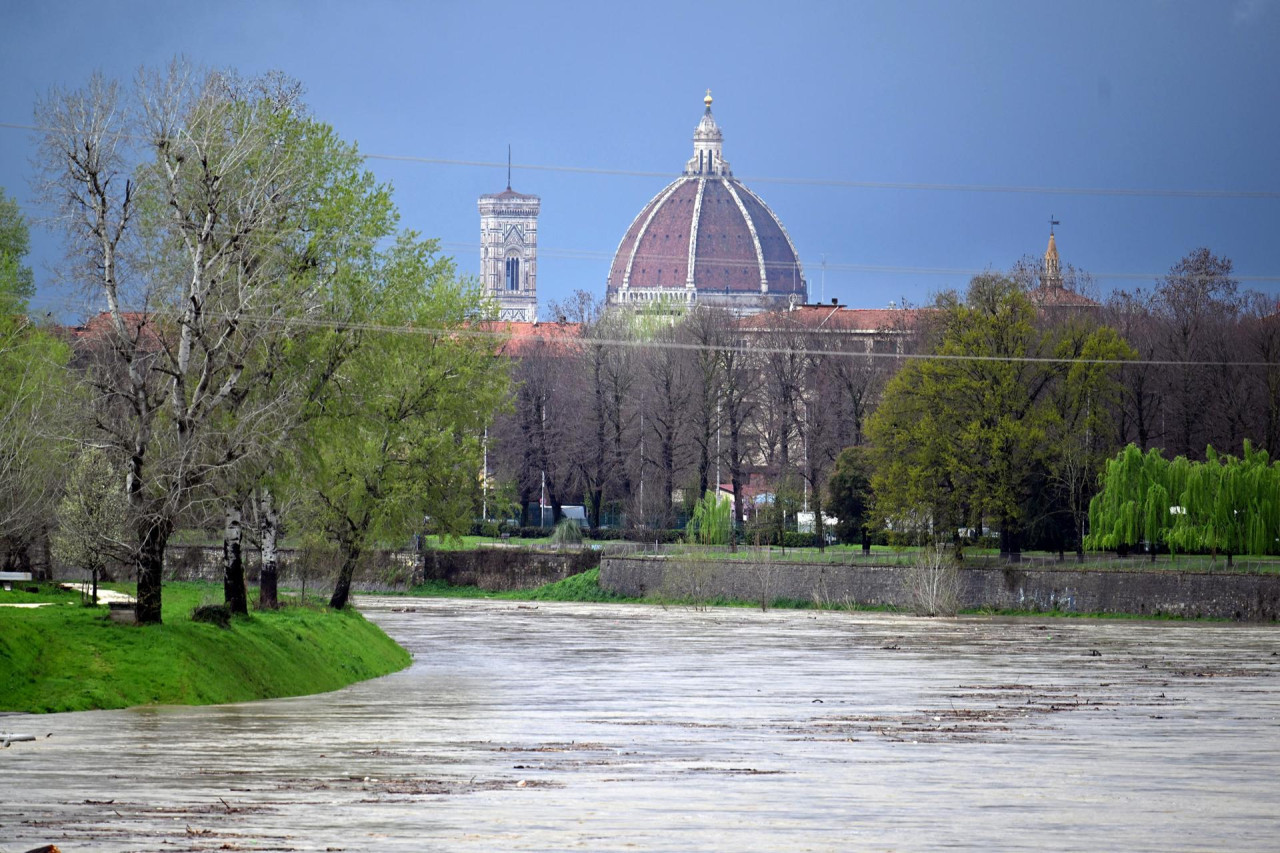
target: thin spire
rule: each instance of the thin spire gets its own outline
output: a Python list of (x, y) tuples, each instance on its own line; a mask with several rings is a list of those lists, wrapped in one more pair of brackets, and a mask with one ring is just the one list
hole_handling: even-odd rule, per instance
[(1061, 224), (1060, 221), (1056, 220), (1052, 214), (1051, 215), (1049, 220), (1050, 228), (1050, 235), (1053, 236), (1054, 232), (1054, 228), (1057, 224)]
[(511, 145), (509, 142), (508, 147), (508, 161), (507, 190), (511, 190)]

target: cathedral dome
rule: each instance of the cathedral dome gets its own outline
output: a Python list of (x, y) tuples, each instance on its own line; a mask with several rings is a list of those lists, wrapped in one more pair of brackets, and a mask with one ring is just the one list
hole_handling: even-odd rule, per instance
[(708, 91), (705, 111), (694, 133), (694, 153), (681, 175), (644, 206), (624, 235), (615, 254), (607, 281), (609, 304), (640, 304), (664, 301), (721, 305), (746, 314), (807, 300), (806, 284), (798, 255), (783, 225), (761, 198), (734, 177), (722, 154), (723, 136), (711, 113), (711, 99)]

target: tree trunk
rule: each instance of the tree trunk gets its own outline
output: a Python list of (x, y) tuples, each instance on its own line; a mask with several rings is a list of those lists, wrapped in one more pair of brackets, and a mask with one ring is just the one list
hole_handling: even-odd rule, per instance
[(161, 609), (164, 554), (171, 528), (169, 521), (152, 521), (144, 522), (147, 526), (140, 536), (140, 546), (134, 560), (137, 579), (137, 597), (135, 612), (137, 624), (158, 624), (162, 622)]
[(825, 553), (825, 531), (823, 519), (823, 513), (821, 497), (821, 492), (815, 487), (813, 491), (814, 497), (813, 503), (814, 517), (814, 528), (817, 534), (818, 547), (819, 553)]
[(1012, 519), (1006, 517), (1002, 519), (1000, 537), (1001, 556), (1008, 562), (1020, 562), (1020, 549), (1018, 539), (1018, 533)]
[(223, 556), (224, 576), (224, 600), (232, 614), (247, 615), (247, 595), (242, 554), (242, 516), (239, 508), (232, 508), (227, 511), (224, 532), (224, 552)]
[(343, 543), (341, 549), (343, 560), (335, 586), (334, 592), (329, 603), (329, 607), (336, 610), (341, 610), (347, 606), (350, 596), (351, 585), (360, 554), (360, 548), (352, 543)]
[(278, 553), (277, 549), (278, 517), (271, 492), (263, 488), (260, 500), (259, 528), (261, 547), (261, 559), (259, 609), (277, 609), (279, 605), (278, 598)]
[(602, 499), (602, 490), (597, 488), (590, 490), (588, 496), (590, 512), (589, 526), (597, 531), (600, 527), (600, 523)]

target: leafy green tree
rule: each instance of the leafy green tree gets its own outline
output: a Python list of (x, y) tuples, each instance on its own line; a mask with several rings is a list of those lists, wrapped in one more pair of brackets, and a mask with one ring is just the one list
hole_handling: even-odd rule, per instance
[(374, 280), (352, 288), (345, 306), (347, 329), (335, 329), (328, 335), (351, 335), (352, 348), (311, 403), (299, 461), (301, 483), (314, 497), (314, 520), (339, 549), (342, 564), (329, 605), (342, 609), (348, 602), (353, 574), (363, 552), (379, 543), (406, 539), (429, 516), (433, 528), (446, 536), (463, 534), (477, 510), (483, 432), (507, 394), (507, 364), (495, 356), (493, 340), (459, 333), (467, 323), (483, 315), (487, 303), (474, 283), (457, 280), (452, 262), (435, 256), (436, 243), (405, 235), (388, 251)]
[(92, 603), (97, 604), (98, 581), (113, 564), (127, 562), (129, 554), (128, 504), (124, 488), (124, 479), (111, 463), (106, 453), (98, 448), (88, 447), (78, 456), (73, 465), (55, 515), (57, 526), (51, 538), (52, 555), (63, 565), (88, 571), (92, 580)]
[(0, 314), (25, 313), (28, 298), (34, 295), (34, 282), (31, 269), (22, 263), (29, 249), (29, 235), (26, 222), (15, 200), (6, 196), (4, 189), (0, 186)]
[(871, 464), (866, 447), (850, 446), (841, 451), (836, 460), (834, 469), (828, 481), (829, 508), (838, 519), (836, 531), (840, 541), (849, 544), (856, 542), (867, 543), (867, 534), (873, 498), (871, 487)]
[(29, 549), (48, 524), (63, 478), (68, 451), (69, 414), (77, 408), (66, 368), (69, 357), (69, 347), (49, 333), (35, 326), (23, 315), (0, 311), (0, 565), (30, 568)]
[(888, 384), (881, 404), (869, 423), (876, 469), (872, 482), (878, 508), (898, 525), (923, 530), (931, 525), (938, 535), (958, 540), (958, 529), (993, 521), (999, 524), (1002, 552), (1019, 551), (1022, 530), (1032, 519), (1032, 501), (1047, 475), (1060, 467), (1059, 446), (1074, 426), (1054, 395), (1067, 388), (1076, 408), (1110, 393), (1113, 369), (1106, 362), (1127, 358), (1132, 352), (1114, 332), (1105, 328), (1056, 324), (1043, 321), (1016, 281), (986, 274), (973, 280), (963, 301), (953, 293), (938, 298), (933, 358), (910, 362)]

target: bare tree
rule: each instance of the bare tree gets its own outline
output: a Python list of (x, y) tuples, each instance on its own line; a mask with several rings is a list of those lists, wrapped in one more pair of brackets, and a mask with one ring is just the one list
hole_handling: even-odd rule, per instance
[(1165, 418), (1161, 374), (1155, 366), (1146, 362), (1155, 356), (1157, 344), (1156, 318), (1152, 314), (1149, 295), (1139, 290), (1132, 293), (1115, 291), (1107, 301), (1103, 315), (1107, 323), (1117, 330), (1139, 353), (1139, 362), (1121, 366), (1118, 377), (1121, 388), (1121, 396), (1114, 422), (1116, 430), (1116, 443), (1122, 446), (1134, 441), (1144, 450), (1163, 441)]
[(177, 521), (223, 472), (239, 463), (281, 417), (277, 400), (259, 397), (256, 410), (246, 410), (256, 359), (268, 337), (290, 334), (289, 321), (311, 298), (295, 279), (281, 278), (278, 257), (297, 230), (296, 212), (310, 190), (307, 148), (288, 144), (288, 124), (297, 117), (297, 86), (275, 75), (246, 83), (226, 74), (199, 74), (176, 62), (164, 73), (140, 75), (132, 105), (126, 102), (117, 85), (95, 75), (82, 91), (53, 91), (38, 107), (44, 189), (60, 208), (71, 249), (92, 276), (107, 307), (109, 362), (91, 373), (97, 395), (98, 426), (115, 453), (127, 461), (127, 487), (135, 539), (139, 622), (161, 620), (161, 580), (165, 545)]
[(655, 470), (657, 478), (654, 525), (669, 529), (675, 521), (672, 497), (679, 474), (685, 467), (687, 446), (684, 441), (688, 404), (691, 397), (693, 379), (686, 353), (669, 345), (675, 343), (678, 334), (673, 327), (659, 330), (652, 340), (654, 346), (646, 351), (641, 359), (644, 383), (644, 397), (646, 401), (647, 453), (644, 462)]
[(1170, 434), (1165, 446), (1173, 453), (1191, 456), (1203, 454), (1206, 445), (1215, 441), (1221, 445), (1229, 430), (1223, 426), (1225, 411), (1221, 395), (1220, 369), (1204, 363), (1219, 359), (1215, 344), (1222, 341), (1232, 325), (1237, 308), (1237, 286), (1229, 259), (1213, 255), (1207, 248), (1199, 248), (1182, 258), (1158, 284), (1152, 298), (1152, 307), (1157, 323), (1155, 358), (1177, 363), (1163, 369), (1163, 393), (1170, 421)]
[(694, 309), (680, 326), (681, 340), (694, 347), (689, 358), (691, 362), (692, 384), (689, 419), (692, 427), (688, 437), (694, 443), (698, 481), (697, 499), (701, 500), (710, 487), (719, 457), (719, 441), (722, 424), (721, 412), (723, 399), (722, 365), (715, 346), (718, 331), (724, 324), (716, 309), (700, 306)]
[(1246, 294), (1243, 313), (1243, 336), (1247, 344), (1245, 351), (1248, 360), (1262, 362), (1267, 366), (1252, 371), (1252, 385), (1255, 390), (1256, 409), (1254, 409), (1257, 419), (1251, 430), (1273, 459), (1280, 458), (1280, 300), (1273, 296), (1251, 291)]
[(758, 406), (759, 375), (760, 367), (757, 360), (748, 350), (731, 317), (722, 314), (720, 327), (714, 336), (723, 384), (722, 405), (726, 441), (723, 450), (734, 494), (734, 530), (741, 530), (745, 515), (744, 490), (751, 457), (751, 430)]

